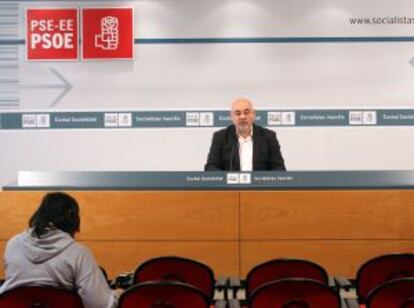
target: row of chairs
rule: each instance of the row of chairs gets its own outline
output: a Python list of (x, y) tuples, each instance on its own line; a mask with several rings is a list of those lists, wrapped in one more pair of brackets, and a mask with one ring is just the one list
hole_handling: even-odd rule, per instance
[[(280, 294), (290, 294), (286, 291), (290, 289), (292, 297), (301, 289), (306, 294), (306, 288), (314, 290), (307, 293), (316, 294), (316, 289), (321, 294), (326, 296), (339, 303), (339, 307), (348, 307), (352, 308), (362, 306), (376, 300), (377, 296), (383, 296), (385, 291), (395, 289), (395, 284), (386, 284), (383, 288), (379, 288), (380, 292), (375, 289), (390, 281), (405, 278), (414, 277), (414, 254), (404, 253), (406, 254), (391, 254), (376, 257), (365, 262), (358, 270), (355, 279), (349, 280), (342, 277), (329, 277), (327, 271), (319, 265), (310, 261), (298, 259), (279, 259), (271, 260), (256, 266), (249, 272), (245, 280), (221, 278), (217, 279), (214, 287), (214, 275), (211, 269), (204, 264), (186, 259), (174, 257), (165, 257), (152, 259), (139, 266), (131, 277), (130, 281), (135, 284), (153, 280), (173, 280), (191, 284), (204, 291), (211, 300), (219, 296), (213, 296), (213, 288), (219, 294), (224, 292), (223, 300), (233, 307), (242, 307), (256, 302), (270, 294), (278, 294), (274, 290), (281, 289)], [(409, 293), (397, 295), (401, 298), (407, 297)], [(349, 297), (354, 292), (356, 293), (356, 298)], [(406, 285), (413, 282), (407, 281), (400, 285)], [(316, 301), (318, 296), (313, 296), (312, 300)], [(285, 297), (284, 301), (289, 302), (289, 297)], [(412, 294), (414, 300), (414, 288)]]
[[(133, 274), (118, 276), (110, 285), (115, 288), (126, 288), (119, 301), (119, 308), (204, 308), (214, 306), (218, 308), (232, 307), (271, 308), (355, 308), (359, 307), (378, 308), (414, 308), (414, 254), (394, 254), (377, 257), (366, 262), (359, 268), (355, 281), (339, 277), (329, 277), (325, 269), (315, 263), (306, 260), (290, 259), (275, 259), (256, 266), (249, 272), (245, 280), (224, 277), (215, 279), (213, 271), (204, 264), (193, 260), (177, 257), (162, 257), (149, 260), (140, 265)], [(41, 287), (24, 287), (9, 291), (0, 296), (0, 308), (10, 307), (25, 308), (33, 306), (12, 304), (16, 299), (22, 303), (26, 299), (36, 299), (37, 307), (56, 307), (67, 308), (82, 307), (80, 298), (75, 294), (78, 299), (72, 303), (68, 300), (61, 301), (57, 306), (49, 302), (47, 306), (41, 306), (52, 292)], [(69, 291), (59, 290), (59, 296), (70, 293)], [(356, 298), (348, 298), (354, 289), (356, 293)]]
[[(270, 306), (257, 306), (260, 307), (328, 307), (357, 308), (361, 307), (378, 308), (401, 308), (414, 307), (414, 254), (404, 253), (406, 254), (392, 254), (379, 256), (365, 262), (357, 271), (356, 279), (347, 279), (343, 277), (329, 277), (326, 270), (317, 264), (306, 260), (290, 259), (275, 259), (258, 265), (249, 272), (243, 286), (243, 282), (230, 282), (233, 294), (237, 294), (237, 287), (245, 288), (245, 297), (237, 304), (232, 304), (231, 307), (257, 307), (253, 304), (258, 302), (256, 298), (260, 294)], [(231, 304), (235, 299), (230, 299)], [(298, 304), (301, 301), (303, 305)]]
[[(309, 279), (292, 278), (278, 280), (267, 283), (255, 290), (247, 307), (252, 308), (339, 308), (352, 307), (342, 301), (334, 290), (325, 285)], [(123, 308), (208, 308), (212, 306), (207, 296), (199, 289), (191, 285), (173, 281), (145, 282), (132, 287), (121, 296), (118, 307)], [(6, 308), (84, 308), (81, 298), (76, 292), (45, 286), (30, 286), (26, 287), (20, 287), (7, 292), (1, 296), (0, 307)], [(414, 288), (414, 278), (403, 278), (387, 282), (375, 289), (369, 298), (366, 308), (414, 308), (413, 292)], [(243, 307), (233, 301), (226, 303), (221, 300), (221, 304), (214, 304), (218, 308), (228, 308)]]

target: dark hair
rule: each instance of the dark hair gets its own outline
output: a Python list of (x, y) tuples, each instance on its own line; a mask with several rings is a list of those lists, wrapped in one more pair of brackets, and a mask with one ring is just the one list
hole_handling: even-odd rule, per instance
[(46, 233), (51, 228), (55, 228), (68, 233), (73, 237), (75, 233), (79, 231), (80, 227), (79, 207), (76, 200), (68, 194), (60, 192), (55, 192), (53, 193), (49, 193), (45, 195), (39, 207), (29, 220), (29, 226), (33, 228), (33, 234), (38, 237)]

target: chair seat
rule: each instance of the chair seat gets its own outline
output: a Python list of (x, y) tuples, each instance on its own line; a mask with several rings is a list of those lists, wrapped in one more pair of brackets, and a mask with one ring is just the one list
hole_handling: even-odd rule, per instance
[(211, 268), (204, 264), (194, 260), (186, 258), (174, 256), (164, 256), (162, 257), (152, 258), (141, 264), (135, 271), (133, 280), (135, 284), (142, 283), (148, 281), (176, 281), (192, 285), (204, 292), (211, 301), (214, 295), (214, 274)]
[(208, 297), (199, 289), (190, 285), (173, 281), (151, 281), (138, 284), (130, 288), (121, 295), (119, 302), (118, 308), (139, 308), (143, 307), (162, 308), (210, 308), (210, 303)]
[(392, 254), (382, 255), (371, 259), (362, 264), (358, 270), (356, 280), (356, 285), (358, 298), (362, 303), (366, 303), (368, 296), (372, 290), (386, 282), (396, 279), (410, 277), (414, 277), (414, 254), (408, 253), (401, 253), (399, 254)]
[(9, 290), (0, 295), (0, 308), (26, 308), (30, 307), (49, 308), (83, 308), (83, 304), (81, 298), (76, 292), (48, 286), (24, 286)]
[(339, 294), (321, 282), (310, 279), (294, 278), (277, 280), (267, 283), (257, 288), (253, 293), (249, 302), (248, 308), (297, 308), (301, 307), (305, 308), (341, 308), (341, 303)]
[(376, 288), (369, 294), (367, 302), (367, 308), (414, 308), (414, 278), (404, 278), (402, 279), (397, 279), (387, 282)]

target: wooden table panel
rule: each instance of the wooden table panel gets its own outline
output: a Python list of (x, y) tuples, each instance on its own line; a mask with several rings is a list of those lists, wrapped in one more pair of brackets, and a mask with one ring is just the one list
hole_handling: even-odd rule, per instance
[[(238, 238), (238, 192), (116, 192), (100, 191), (98, 192), (69, 192), (79, 201), (81, 216), (81, 232), (77, 235), (80, 240), (177, 240), (181, 239), (194, 240), (234, 240)], [(40, 202), (44, 193), (36, 192), (1, 192), (0, 197), (0, 239), (7, 239), (27, 227), (28, 221)]]
[(357, 270), (362, 263), (371, 258), (382, 254), (404, 252), (414, 252), (414, 239), (412, 240), (398, 240), (394, 241), (384, 240), (340, 240), (323, 241), (311, 240), (271, 241), (251, 242), (247, 241), (241, 243), (241, 273), (244, 277), (252, 267), (261, 263), (274, 258), (288, 257), (293, 258), (301, 258), (313, 261), (324, 267), (330, 275), (337, 276), (344, 276), (350, 278), (354, 278)]
[(159, 256), (180, 256), (194, 259), (204, 263), (212, 268), (216, 276), (223, 275), (239, 276), (239, 261), (238, 257), (239, 249), (238, 242), (161, 242), (113, 242), (105, 244), (98, 242), (84, 242), (93, 252), (100, 265), (104, 267), (108, 272), (109, 276), (113, 277), (123, 272), (132, 271), (141, 263), (151, 258)]
[[(122, 273), (132, 271), (141, 263), (148, 259), (160, 256), (180, 256), (194, 259), (204, 263), (212, 268), (217, 276), (224, 275), (235, 276), (239, 275), (239, 249), (238, 242), (231, 241), (227, 242), (161, 242), (109, 242), (105, 243), (99, 242), (82, 242), (91, 249), (99, 265), (103, 266), (111, 279)], [(0, 267), (0, 279), (4, 277), (4, 262), (1, 256)], [(5, 241), (0, 241), (0, 251), (3, 256), (5, 245)]]
[(411, 227), (414, 216), (414, 191), (384, 190), (332, 191), (285, 191), (263, 192), (241, 192), (241, 239), (261, 240), (282, 239), (414, 239), (414, 228)]
[[(77, 237), (93, 250), (99, 263), (107, 268), (111, 276), (133, 269), (138, 263), (155, 256), (175, 254), (197, 259), (213, 267), (219, 275), (238, 275), (239, 269), (243, 275), (253, 266), (271, 258), (285, 256), (306, 258), (317, 262), (326, 267), (332, 275), (353, 276), (359, 264), (371, 257), (385, 253), (402, 251), (414, 252), (414, 228), (411, 227), (414, 215), (414, 190), (330, 190), (326, 191), (109, 191), (73, 191), (69, 192), (79, 201), (81, 208), (81, 232)], [(45, 192), (18, 192), (0, 192), (0, 253), (3, 254), (5, 241), (28, 226), (28, 221)], [(0, 270), (0, 278), (3, 274), (3, 266)]]
[(191, 240), (235, 240), (238, 236), (237, 218), (238, 214), (238, 194), (234, 192), (177, 192), (98, 192), (78, 193), (74, 194), (82, 206), (82, 224), (79, 239), (86, 240), (104, 239), (109, 240), (178, 240), (182, 239)]
[(39, 205), (44, 193), (42, 192), (0, 192), (0, 240), (4, 240), (9, 238), (27, 228), (29, 219)]

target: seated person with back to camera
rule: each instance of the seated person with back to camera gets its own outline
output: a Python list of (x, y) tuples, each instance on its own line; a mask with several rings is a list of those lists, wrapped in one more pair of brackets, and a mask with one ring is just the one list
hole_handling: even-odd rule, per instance
[(76, 291), (82, 299), (85, 308), (113, 308), (117, 306), (117, 296), (110, 288), (102, 272), (88, 248), (74, 240), (75, 233), (79, 232), (80, 226), (79, 206), (75, 199), (64, 193), (48, 193), (44, 197), (39, 207), (30, 219), (28, 229), (21, 233), (16, 235), (8, 241), (5, 250), (4, 259), (6, 278), (0, 289), (0, 294), (11, 289), (23, 286), (53, 286)]

